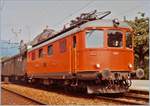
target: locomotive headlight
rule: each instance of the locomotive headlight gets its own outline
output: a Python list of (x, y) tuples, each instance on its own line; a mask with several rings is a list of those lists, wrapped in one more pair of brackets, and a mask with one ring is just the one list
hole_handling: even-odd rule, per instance
[(136, 70), (136, 75), (139, 79), (144, 77), (144, 70), (140, 68)]
[(96, 64), (96, 68), (100, 68), (100, 64)]
[(111, 77), (111, 71), (108, 69), (104, 69), (102, 72), (102, 77), (105, 79), (107, 79)]
[(128, 64), (128, 66), (130, 69), (134, 67), (133, 66), (132, 64)]

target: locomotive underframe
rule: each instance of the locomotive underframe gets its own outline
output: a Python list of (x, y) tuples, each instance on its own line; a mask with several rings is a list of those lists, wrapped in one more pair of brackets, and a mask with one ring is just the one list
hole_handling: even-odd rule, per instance
[[(101, 74), (102, 73), (96, 72), (81, 72), (83, 73), (69, 74), (61, 74), (58, 80), (58, 75), (57, 78), (48, 76), (44, 77), (30, 76), (30, 77), (26, 75), (22, 76), (3, 76), (3, 78), (6, 82), (10, 81), (11, 82), (20, 81), (30, 83), (38, 83), (50, 86), (55, 84), (60, 85), (66, 88), (74, 88), (81, 89), (83, 91), (88, 91), (86, 92), (90, 94), (97, 93), (124, 93), (128, 91), (130, 89), (127, 89), (131, 86), (130, 73), (128, 72), (122, 72), (124, 73), (118, 72), (112, 72), (112, 77), (107, 78), (104, 79)], [(120, 77), (113, 77), (117, 73), (121, 74), (120, 75)], [(127, 76), (129, 77), (124, 77)]]
[[(82, 89), (86, 89), (87, 93), (121, 93), (127, 92), (129, 87), (131, 86), (130, 73), (126, 71), (127, 72), (113, 72), (112, 73), (111, 77), (107, 78), (103, 78), (101, 74), (101, 73), (94, 71), (96, 72), (84, 72), (73, 74), (63, 74), (57, 75), (59, 74), (54, 74), (50, 76), (45, 76), (41, 77), (41, 75), (37, 76), (33, 76), (28, 78), (28, 82), (30, 83), (34, 83), (38, 82), (45, 85), (49, 85), (56, 84), (61, 85), (65, 87), (69, 87)], [(117, 77), (114, 75), (116, 75), (116, 73), (120, 76)], [(58, 76), (55, 76), (56, 75)]]

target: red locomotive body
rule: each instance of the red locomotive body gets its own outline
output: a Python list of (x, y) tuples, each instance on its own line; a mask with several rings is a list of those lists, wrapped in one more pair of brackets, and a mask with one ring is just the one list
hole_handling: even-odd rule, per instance
[[(33, 79), (40, 78), (45, 78), (49, 82), (50, 79), (60, 79), (64, 80), (72, 79), (86, 81), (106, 80), (109, 79), (114, 80), (117, 75), (119, 76), (116, 78), (127, 79), (128, 81), (129, 73), (133, 71), (133, 65), (134, 59), (133, 52), (131, 28), (124, 22), (120, 22), (120, 24), (115, 28), (113, 21), (109, 20), (95, 20), (86, 23), (82, 25), (60, 35), (54, 38), (37, 45), (28, 51), (27, 58), (27, 75)], [(71, 82), (72, 83), (75, 81)]]

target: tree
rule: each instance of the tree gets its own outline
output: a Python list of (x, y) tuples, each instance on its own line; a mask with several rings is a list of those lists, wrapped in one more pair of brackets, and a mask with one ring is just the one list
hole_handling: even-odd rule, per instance
[[(148, 74), (148, 67), (149, 63), (148, 65), (149, 59), (149, 18), (147, 17), (145, 17), (145, 13), (138, 12), (140, 13), (140, 17), (135, 17), (135, 20), (133, 21), (127, 21), (132, 28), (133, 28), (134, 40), (134, 45), (135, 57), (135, 61), (136, 59), (135, 64), (136, 68), (141, 68), (146, 69), (145, 72), (146, 70), (146, 74)], [(148, 76), (149, 75), (145, 76), (148, 77)]]

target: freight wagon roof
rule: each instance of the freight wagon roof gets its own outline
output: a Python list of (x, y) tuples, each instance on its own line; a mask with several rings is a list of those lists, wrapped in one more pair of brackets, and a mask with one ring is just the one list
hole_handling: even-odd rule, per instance
[[(65, 30), (60, 32), (53, 36), (43, 41), (38, 43), (39, 44), (33, 45), (34, 46), (30, 49), (28, 50), (31, 51), (38, 48), (50, 43), (65, 37), (77, 32), (86, 28), (87, 27), (114, 27), (113, 21), (111, 20), (106, 20), (102, 19), (100, 20), (96, 20), (87, 22), (81, 25), (75, 27), (71, 27)], [(127, 28), (131, 29), (131, 27), (126, 23), (128, 22), (120, 21), (119, 22), (118, 28), (119, 27), (123, 28)]]
[(1, 60), (2, 64), (4, 62), (6, 62), (13, 59), (18, 57), (22, 55), (21, 54), (17, 54), (17, 55), (12, 56), (5, 59), (3, 59)]

